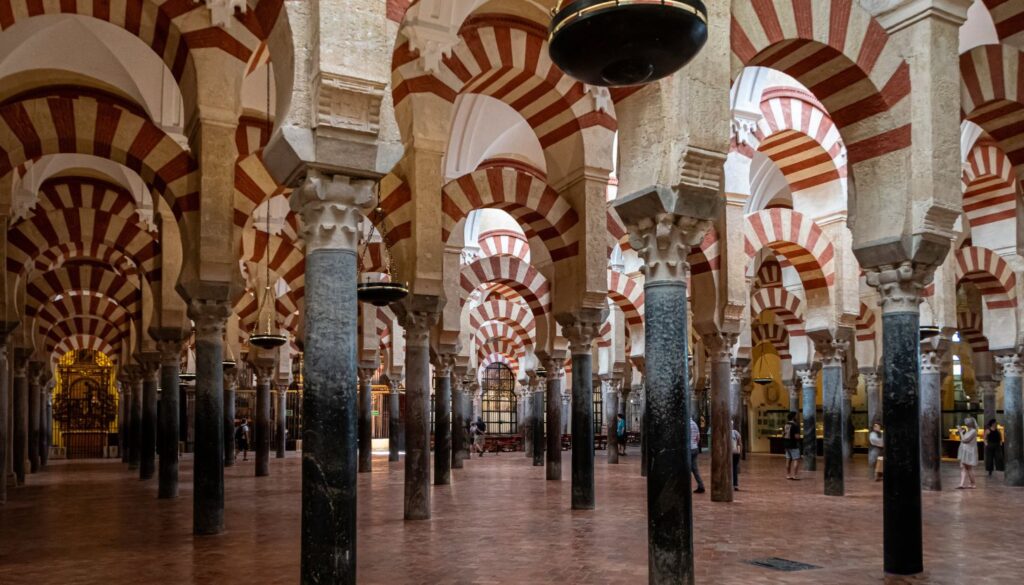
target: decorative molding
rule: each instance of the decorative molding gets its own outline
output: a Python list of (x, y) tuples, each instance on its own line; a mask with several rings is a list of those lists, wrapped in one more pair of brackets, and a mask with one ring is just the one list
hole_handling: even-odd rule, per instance
[(235, 11), (238, 10), (243, 13), (247, 11), (247, 7), (246, 0), (193, 0), (194, 4), (205, 3), (210, 12), (211, 24), (225, 29), (230, 28), (235, 16)]
[(842, 367), (844, 358), (846, 353), (849, 349), (850, 343), (846, 340), (828, 339), (815, 342), (815, 349), (821, 358), (822, 368), (833, 367)]
[(229, 301), (193, 299), (188, 305), (188, 317), (194, 321), (195, 327), (196, 341), (214, 342), (222, 344), (228, 319), (233, 312)]
[(613, 116), (613, 102), (610, 91), (607, 87), (589, 85), (584, 83), (584, 91), (589, 94), (593, 100), (594, 107), (595, 111), (603, 112)]
[(883, 313), (918, 312), (923, 290), (932, 280), (935, 268), (914, 263), (910, 261), (906, 261), (897, 266), (884, 266), (876, 268), (865, 268), (866, 283), (879, 291), (879, 305)]
[(739, 146), (753, 146), (754, 140), (758, 127), (758, 123), (763, 117), (759, 111), (755, 113), (738, 110), (734, 110), (730, 123), (731, 139)]
[(325, 72), (320, 72), (313, 81), (314, 97), (316, 108), (314, 124), (318, 131), (329, 129), (375, 136), (379, 133), (381, 104), (385, 94), (386, 84), (368, 80)]
[(938, 375), (942, 373), (943, 365), (943, 354), (945, 353), (935, 350), (926, 350), (921, 353), (921, 375), (928, 374)]
[(816, 381), (815, 370), (808, 368), (796, 370), (796, 374), (800, 379), (803, 388), (816, 386)]
[(721, 192), (724, 179), (724, 166), (726, 154), (690, 146), (685, 148), (680, 159), (680, 172), (678, 189), (682, 191), (693, 190), (702, 190), (717, 194)]
[(1014, 377), (1019, 378), (1024, 376), (1024, 364), (1021, 363), (1021, 355), (1016, 353), (995, 356), (995, 361), (1002, 369), (1003, 376), (1008, 377)]
[[(457, 31), (457, 24), (450, 24), (453, 15), (449, 14), (442, 18), (426, 19), (419, 16), (407, 20), (404, 31), (409, 40), (410, 48), (420, 54), (417, 63), (421, 72), (427, 74), (436, 74), (440, 72), (441, 61), (443, 57), (450, 57), (453, 49), (461, 41)], [(451, 12), (452, 6), (447, 12)]]
[(362, 210), (372, 204), (374, 182), (369, 180), (355, 180), (339, 175), (329, 178), (311, 171), (305, 182), (289, 199), (291, 210), (301, 216), (301, 233), (306, 246), (307, 254), (318, 249), (337, 249), (357, 251), (364, 216)]
[(661, 281), (676, 281), (685, 283), (689, 272), (688, 256), (692, 248), (698, 245), (712, 224), (711, 220), (701, 219), (664, 212), (644, 220), (634, 226), (630, 226), (630, 244), (644, 261), (641, 271), (648, 282)]
[(562, 326), (562, 336), (569, 341), (570, 354), (591, 354), (593, 340), (600, 336), (599, 330), (608, 317), (608, 308), (604, 309), (585, 310), (572, 314), (563, 314), (556, 316), (556, 321)]

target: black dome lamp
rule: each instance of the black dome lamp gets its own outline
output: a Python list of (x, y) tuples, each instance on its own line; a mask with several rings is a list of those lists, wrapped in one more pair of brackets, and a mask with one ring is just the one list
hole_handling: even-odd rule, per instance
[(702, 0), (559, 0), (550, 26), (549, 53), (552, 61), (571, 77), (588, 84), (598, 86), (630, 86), (651, 82), (671, 75), (687, 64), (700, 52), (708, 38), (707, 10)]
[(370, 221), (370, 230), (362, 245), (359, 259), (364, 260), (369, 253), (370, 246), (374, 233), (378, 231), (376, 225), (379, 221), (381, 226), (379, 231), (381, 240), (383, 271), (383, 277), (379, 280), (370, 280), (369, 276), (364, 273), (365, 279), (357, 283), (357, 297), (359, 301), (380, 307), (386, 306), (404, 299), (408, 294), (408, 286), (404, 283), (395, 281), (393, 277), (395, 270), (393, 266), (393, 259), (388, 246), (388, 236), (384, 220), (384, 212), (380, 205), (379, 183), (375, 186), (376, 192), (377, 204), (369, 217)]

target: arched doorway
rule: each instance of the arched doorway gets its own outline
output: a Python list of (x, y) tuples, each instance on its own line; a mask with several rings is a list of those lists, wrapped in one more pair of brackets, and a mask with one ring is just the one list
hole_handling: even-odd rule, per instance
[(52, 438), (55, 446), (64, 449), (67, 458), (100, 458), (105, 456), (105, 450), (117, 433), (118, 396), (115, 385), (115, 371), (112, 361), (102, 352), (82, 349), (68, 352), (60, 358), (55, 377), (55, 392), (53, 406), (54, 429)]
[(493, 363), (484, 370), (482, 394), (482, 417), (487, 426), (487, 433), (493, 435), (510, 435), (518, 433), (517, 398), (515, 392), (515, 378), (511, 369), (500, 363)]

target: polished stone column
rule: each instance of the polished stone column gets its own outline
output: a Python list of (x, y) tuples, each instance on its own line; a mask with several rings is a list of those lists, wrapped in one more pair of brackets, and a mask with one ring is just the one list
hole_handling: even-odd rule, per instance
[(606, 318), (608, 310), (585, 310), (573, 315), (561, 315), (557, 318), (562, 326), (562, 334), (569, 342), (569, 347), (572, 358), (572, 381), (571, 398), (572, 420), (572, 483), (571, 494), (572, 510), (586, 510), (595, 508), (594, 474), (594, 446), (592, 352), (592, 342), (599, 334), (599, 328)]
[(882, 423), (882, 408), (881, 379), (877, 371), (873, 368), (868, 368), (860, 370), (864, 377), (865, 390), (868, 414), (868, 426), (869, 430), (875, 422)]
[(449, 485), (451, 481), (452, 435), (452, 400), (451, 381), (452, 369), (454, 365), (454, 355), (448, 354), (439, 354), (434, 366), (435, 383), (434, 400), (434, 485)]
[(40, 447), (40, 464), (43, 469), (47, 468), (52, 438), (52, 400), (49, 390), (44, 388), (43, 394), (42, 411), (42, 433)]
[(732, 365), (730, 369), (729, 396), (731, 423), (738, 431), (743, 432), (743, 408), (744, 380), (748, 373), (748, 369), (746, 365)]
[(118, 377), (118, 431), (119, 451), (122, 463), (128, 463), (128, 436), (130, 393), (130, 385), (122, 371)]
[(353, 180), (340, 176), (326, 177), (311, 171), (304, 185), (289, 198), (292, 210), (301, 214), (303, 238), (306, 244), (305, 341), (305, 383), (303, 395), (302, 540), (301, 584), (335, 583), (348, 585), (356, 583), (356, 543), (358, 444), (358, 341), (357, 337), (358, 303), (356, 292), (358, 261), (356, 251), (362, 231), (363, 209), (373, 200), (373, 181)]
[(40, 362), (30, 362), (30, 370), (28, 396), (28, 460), (30, 473), (38, 473), (40, 466), (39, 441), (40, 435), (41, 385), (42, 371), (44, 364)]
[(282, 459), (286, 457), (287, 426), (287, 385), (280, 384), (276, 392), (276, 414), (275, 425), (276, 429), (274, 441), (275, 455), (275, 459)]
[(528, 458), (532, 458), (533, 444), (533, 422), (532, 393), (528, 387), (521, 387), (517, 393), (517, 398), (518, 416), (520, 432), (523, 438), (523, 455)]
[(883, 407), (886, 435), (884, 454), (883, 525), (884, 568), (887, 573), (908, 575), (922, 572), (923, 567), (919, 405), (920, 380), (920, 311), (919, 306), (924, 283), (930, 280), (929, 269), (907, 262), (899, 266), (866, 271), (867, 284), (878, 289), (883, 316), (882, 321), (883, 332), (882, 371), (885, 382), (883, 390)]
[(621, 385), (621, 380), (610, 379), (606, 385), (605, 402), (604, 406), (605, 422), (607, 437), (607, 463), (612, 464), (619, 464), (618, 443), (616, 434), (617, 416), (619, 408), (619, 391), (618, 389)]
[(196, 366), (194, 420), (193, 531), (195, 535), (212, 535), (224, 532), (224, 398), (223, 341), (227, 320), (232, 310), (227, 301), (194, 300), (189, 304), (189, 317), (195, 322)]
[(534, 467), (540, 467), (545, 465), (545, 458), (544, 453), (546, 445), (545, 434), (545, 394), (543, 381), (539, 380), (532, 395), (533, 425), (533, 441), (532, 462)]
[(1004, 397), (1004, 428), (1005, 480), (1008, 486), (1024, 486), (1024, 418), (1024, 404), (1022, 404), (1022, 375), (1024, 375), (1024, 366), (1021, 359), (1021, 354), (1014, 353), (1005, 355), (996, 356), (997, 363), (1002, 366)]
[(984, 422), (978, 421), (982, 425), (987, 424), (988, 420), (997, 419), (997, 390), (999, 382), (989, 379), (977, 379), (976, 382), (978, 391), (982, 397), (984, 416)]
[(158, 390), (160, 371), (159, 354), (147, 354), (143, 355), (141, 359), (143, 380), (142, 411), (140, 430), (140, 455), (139, 472), (141, 481), (150, 479), (156, 474), (157, 410)]
[(565, 356), (560, 354), (546, 356), (542, 363), (546, 371), (545, 385), (546, 385), (546, 479), (553, 481), (561, 481), (562, 475), (561, 461), (562, 457), (561, 445), (562, 425), (562, 412), (561, 387), (565, 375), (564, 368)]
[(194, 450), (194, 440), (190, 442), (189, 432), (191, 423), (188, 405), (190, 392), (194, 392), (194, 384), (179, 384), (179, 440), (185, 443), (185, 453), (192, 453)]
[(648, 436), (649, 422), (649, 413), (646, 406), (646, 386), (645, 384), (643, 407), (641, 418), (641, 477), (647, 477), (649, 466), (649, 440)]
[(25, 359), (20, 359), (25, 352), (21, 350), (16, 350), (14, 363), (13, 404), (12, 412), (13, 420), (12, 430), (13, 460), (13, 467), (17, 486), (24, 485), (26, 473), (28, 470), (28, 364)]
[(131, 394), (129, 425), (129, 470), (139, 470), (142, 454), (142, 420), (144, 396), (144, 375), (140, 366), (133, 364), (125, 367), (130, 368)]
[(816, 471), (817, 452), (816, 421), (817, 403), (817, 391), (814, 371), (809, 368), (797, 369), (797, 375), (800, 380), (802, 391), (802, 409), (803, 413), (802, 436), (802, 448), (803, 468), (807, 471)]
[(709, 355), (711, 424), (711, 500), (715, 502), (733, 502), (731, 435), (732, 413), (730, 396), (731, 378), (731, 351), (738, 335), (716, 331), (703, 334), (701, 338)]
[(843, 423), (842, 432), (842, 452), (844, 460), (850, 460), (853, 456), (854, 426), (853, 428), (852, 417), (853, 410), (852, 403), (852, 398), (856, 391), (856, 387), (852, 386), (844, 385), (842, 392), (842, 419)]
[(451, 378), (452, 398), (452, 433), (451, 466), (454, 470), (464, 468), (464, 462), (468, 453), (465, 448), (465, 444), (468, 434), (466, 430), (469, 422), (466, 406), (467, 402), (464, 390), (464, 377), (467, 371), (467, 366), (455, 366), (452, 370)]
[(225, 371), (223, 377), (223, 418), (224, 440), (224, 454), (225, 468), (235, 465), (237, 449), (235, 439), (236, 402), (239, 379), (237, 368)]
[(920, 393), (920, 444), (921, 484), (923, 489), (929, 491), (941, 491), (942, 433), (942, 363), (944, 350), (928, 349), (921, 351)]
[(845, 423), (843, 411), (843, 360), (850, 343), (843, 340), (830, 339), (814, 343), (822, 363), (823, 414), (824, 424), (824, 494), (830, 496), (841, 496), (845, 494), (844, 479), (844, 471), (843, 436), (845, 432)]
[(358, 422), (358, 473), (368, 473), (372, 471), (372, 380), (377, 368), (369, 366), (362, 366), (359, 370)]
[(179, 417), (179, 376), (181, 349), (182, 341), (175, 339), (168, 339), (158, 342), (160, 357), (160, 397), (158, 445), (159, 459), (158, 482), (158, 499), (177, 498), (179, 487), (179, 437), (178, 433)]
[(402, 431), (401, 410), (401, 404), (399, 390), (399, 383), (396, 379), (389, 382), (389, 457), (389, 462), (396, 462), (400, 460), (400, 438)]
[(439, 317), (438, 301), (414, 297), (410, 302), (429, 306), (424, 310), (409, 309), (403, 304), (393, 305), (406, 334), (406, 355), (405, 468), (404, 516), (406, 520), (425, 520), (431, 517), (430, 496), (430, 450), (430, 364), (429, 333)]
[(788, 411), (792, 413), (800, 413), (800, 406), (799, 402), (800, 392), (797, 388), (796, 384), (794, 380), (783, 380), (782, 384), (786, 390), (788, 401)]
[(255, 465), (255, 477), (263, 477), (270, 475), (269, 465), (271, 441), (271, 384), (274, 373), (274, 364), (261, 364), (255, 368), (257, 377), (256, 398), (256, 416), (254, 437)]
[(7, 479), (8, 453), (8, 433), (10, 429), (8, 424), (9, 380), (9, 362), (7, 356), (8, 347), (7, 342), (7, 326), (0, 332), (0, 504), (6, 503), (7, 497)]

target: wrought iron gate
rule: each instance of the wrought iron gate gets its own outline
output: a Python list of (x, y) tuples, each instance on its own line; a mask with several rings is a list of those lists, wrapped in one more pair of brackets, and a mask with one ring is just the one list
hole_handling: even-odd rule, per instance
[(60, 360), (56, 390), (53, 403), (54, 441), (57, 446), (64, 446), (67, 458), (100, 458), (105, 456), (105, 449), (117, 432), (118, 396), (113, 386), (112, 365), (104, 354), (88, 350), (78, 350), (67, 354)]

